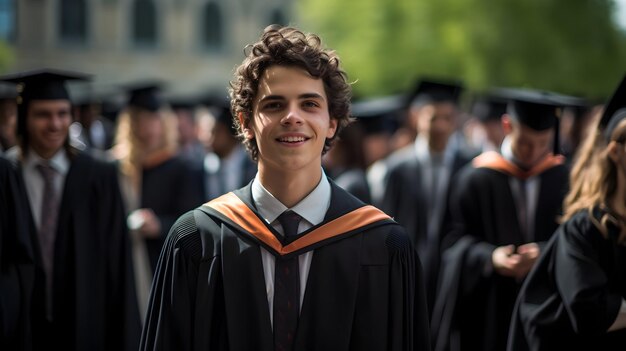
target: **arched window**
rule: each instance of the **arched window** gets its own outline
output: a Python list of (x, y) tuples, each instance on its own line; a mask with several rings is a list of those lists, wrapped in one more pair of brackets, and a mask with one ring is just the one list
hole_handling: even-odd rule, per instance
[(60, 0), (59, 16), (60, 36), (63, 41), (70, 42), (77, 42), (81, 43), (85, 41), (87, 28), (87, 13), (85, 0)]
[(203, 47), (212, 50), (218, 50), (223, 47), (224, 35), (221, 11), (217, 3), (211, 1), (204, 6), (201, 24), (201, 38)]
[(0, 0), (0, 40), (3, 40), (11, 42), (15, 39), (16, 31), (16, 5), (15, 0)]
[(132, 36), (133, 40), (136, 45), (148, 47), (156, 45), (157, 39), (157, 29), (156, 10), (155, 5), (152, 0), (136, 0), (133, 5), (132, 12)]
[(275, 9), (272, 13), (270, 19), (270, 24), (278, 24), (284, 26), (288, 25), (289, 24), (287, 19), (283, 12), (279, 9)]

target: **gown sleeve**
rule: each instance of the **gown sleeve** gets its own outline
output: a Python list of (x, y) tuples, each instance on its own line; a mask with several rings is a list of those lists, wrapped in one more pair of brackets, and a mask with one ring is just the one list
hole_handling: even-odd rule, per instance
[(605, 240), (600, 233), (594, 230), (586, 234), (570, 226), (568, 230), (561, 232), (562, 239), (556, 249), (555, 258), (555, 277), (557, 286), (575, 332), (579, 334), (589, 334), (596, 335), (605, 333), (615, 320), (621, 306), (622, 296), (616, 291), (609, 289), (609, 279), (599, 263), (602, 250), (597, 246), (610, 244), (610, 240)]
[(391, 334), (389, 338), (390, 345), (389, 350), (430, 350), (430, 332), (422, 267), (417, 253), (406, 235), (396, 235), (392, 234), (387, 243), (392, 254), (390, 265), (390, 326), (389, 330)]
[(198, 221), (202, 216), (198, 215), (199, 210), (192, 210), (181, 216), (173, 226), (167, 238), (159, 259), (151, 291), (146, 319), (141, 339), (140, 350), (218, 350), (227, 349), (227, 345), (224, 318), (224, 300), (221, 287), (222, 286), (220, 257), (213, 253), (203, 254), (213, 244), (207, 242), (209, 236), (200, 236), (205, 229), (199, 228)]

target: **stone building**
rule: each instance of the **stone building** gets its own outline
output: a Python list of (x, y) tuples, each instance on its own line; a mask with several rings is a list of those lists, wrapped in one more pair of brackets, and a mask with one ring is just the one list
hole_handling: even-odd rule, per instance
[(138, 80), (157, 79), (167, 82), (168, 90), (177, 94), (198, 94), (206, 91), (224, 90), (236, 65), (242, 61), (244, 46), (257, 38), (264, 27), (271, 23), (289, 24), (292, 2), (288, 0), (41, 0), (0, 0), (0, 38), (6, 39), (14, 49), (15, 59), (9, 71), (17, 71), (45, 67), (73, 70), (93, 74), (95, 86), (112, 87)]

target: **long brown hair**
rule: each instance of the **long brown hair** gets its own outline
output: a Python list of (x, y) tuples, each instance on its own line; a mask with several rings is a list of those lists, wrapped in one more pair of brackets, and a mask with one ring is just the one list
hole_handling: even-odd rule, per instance
[(177, 141), (178, 136), (176, 124), (177, 122), (171, 110), (167, 108), (163, 108), (157, 112), (163, 126), (162, 145), (160, 149), (150, 154), (146, 154), (134, 133), (136, 117), (140, 110), (133, 107), (128, 107), (120, 113), (118, 117), (115, 140), (115, 145), (112, 150), (112, 157), (120, 161), (120, 170), (125, 176), (130, 178), (134, 188), (138, 189), (141, 181), (140, 177), (142, 168), (151, 157), (159, 157), (157, 153), (171, 155), (175, 154), (178, 146)]
[[(615, 142), (623, 144), (626, 139), (626, 119), (622, 120), (613, 131), (609, 140), (605, 140), (604, 131), (599, 125), (600, 119), (596, 117), (592, 124), (590, 132), (578, 152), (570, 174), (570, 189), (564, 201), (564, 214), (561, 221), (566, 221), (579, 211), (584, 210), (588, 211), (597, 228), (606, 236), (608, 232), (607, 225), (609, 221), (617, 224), (624, 221), (616, 218), (609, 205), (609, 200), (616, 195), (618, 176), (618, 167), (609, 156), (609, 145)], [(591, 212), (598, 207), (605, 209), (606, 214), (597, 221)], [(622, 243), (626, 239), (623, 229), (619, 239)]]

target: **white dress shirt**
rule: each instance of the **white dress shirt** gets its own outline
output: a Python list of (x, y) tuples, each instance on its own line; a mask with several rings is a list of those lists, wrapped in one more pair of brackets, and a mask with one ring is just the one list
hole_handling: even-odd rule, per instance
[(39, 231), (41, 219), (41, 208), (43, 199), (44, 185), (44, 180), (40, 172), (36, 166), (40, 164), (48, 164), (57, 171), (58, 175), (55, 179), (54, 186), (59, 203), (55, 204), (60, 207), (60, 202), (62, 198), (65, 180), (70, 167), (70, 162), (65, 150), (62, 147), (50, 160), (46, 160), (39, 156), (35, 151), (31, 149), (22, 164), (22, 168), (25, 184), (34, 221)]
[[(525, 182), (526, 198), (526, 209), (527, 219), (526, 223), (527, 233), (526, 232), (527, 237), (525, 238), (526, 242), (534, 242), (534, 231), (535, 217), (539, 194), (540, 186), (540, 177), (537, 175), (528, 178)], [(516, 202), (516, 206), (519, 208), (521, 201), (521, 183), (515, 178), (510, 176), (509, 181), (510, 187)], [(504, 140), (501, 147), (501, 152), (504, 158), (516, 164), (512, 151), (510, 138), (507, 136)]]
[[(288, 208), (284, 205), (263, 187), (257, 175), (253, 181), (252, 186), (252, 197), (257, 210), (261, 217), (282, 235), (283, 233), (282, 227), (277, 220), (280, 214), (289, 209), (295, 212), (302, 217), (298, 229), (298, 233), (302, 232), (322, 222), (330, 205), (331, 191), (330, 184), (322, 170), (322, 176), (320, 182), (312, 192), (296, 205), (292, 208)], [(270, 320), (273, 326), (273, 308), (274, 286), (275, 257), (264, 248), (261, 247), (261, 254), (269, 308)], [(302, 305), (306, 288), (307, 279), (313, 255), (313, 250), (299, 255), (300, 297), (300, 307)]]
[(417, 158), (420, 163), (420, 168), (423, 194), (427, 194), (428, 210), (427, 236), (428, 240), (435, 240), (439, 234), (439, 231), (447, 203), (446, 204), (447, 193), (455, 156), (458, 148), (458, 136), (454, 134), (450, 136), (445, 149), (440, 156), (441, 162), (434, 162), (434, 156), (428, 145), (428, 140), (422, 136), (418, 136), (415, 140), (414, 145)]

